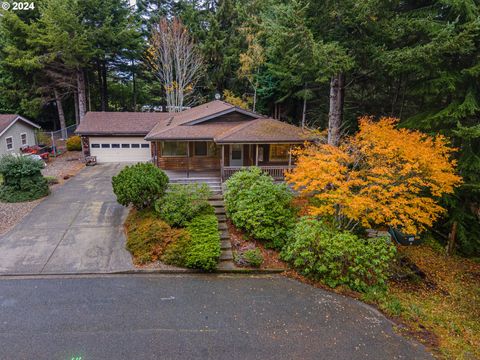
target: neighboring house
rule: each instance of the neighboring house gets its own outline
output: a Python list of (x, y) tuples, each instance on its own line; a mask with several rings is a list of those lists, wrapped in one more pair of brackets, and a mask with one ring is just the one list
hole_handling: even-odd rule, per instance
[(85, 156), (96, 156), (99, 163), (104, 162), (150, 161), (165, 170), (192, 172), (209, 172), (219, 174), (224, 180), (244, 166), (259, 166), (277, 178), (283, 177), (284, 171), (293, 165), (289, 150), (294, 146), (316, 138), (312, 134), (295, 126), (248, 111), (222, 101), (214, 101), (177, 113), (135, 113), (113, 112), (88, 112), (76, 131), (81, 137)]
[(40, 129), (40, 126), (28, 120), (21, 116), (14, 114), (0, 114), (0, 156), (13, 153), (19, 153), (22, 147), (35, 145), (37, 144), (35, 130)]

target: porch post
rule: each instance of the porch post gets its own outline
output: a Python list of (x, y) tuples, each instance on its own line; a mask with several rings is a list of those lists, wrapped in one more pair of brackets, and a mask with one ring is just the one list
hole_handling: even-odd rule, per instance
[(221, 148), (221, 182), (223, 182), (224, 176), (224, 146), (222, 143)]
[(256, 144), (256, 149), (255, 162), (255, 166), (259, 167), (258, 166), (258, 154), (259, 156), (258, 144)]
[(191, 142), (187, 141), (187, 178), (189, 178), (190, 158), (190, 143)]
[(290, 144), (289, 149), (289, 155), (288, 166), (290, 170), (291, 168), (292, 158), (291, 154), (291, 150), (292, 148)]

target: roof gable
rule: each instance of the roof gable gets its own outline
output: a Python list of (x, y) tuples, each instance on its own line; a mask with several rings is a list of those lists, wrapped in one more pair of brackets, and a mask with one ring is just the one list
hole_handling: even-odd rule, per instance
[(0, 114), (0, 136), (1, 136), (18, 121), (21, 121), (26, 124), (30, 126), (35, 128), (40, 129), (40, 126), (21, 116), (16, 114)]

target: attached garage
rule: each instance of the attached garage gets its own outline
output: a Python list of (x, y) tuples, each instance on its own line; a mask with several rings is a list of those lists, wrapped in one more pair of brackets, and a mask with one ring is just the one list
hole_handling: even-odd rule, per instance
[(143, 137), (89, 137), (90, 155), (96, 157), (98, 163), (113, 162), (146, 162), (151, 160), (150, 142), (145, 141)]
[(172, 116), (168, 113), (115, 112), (88, 112), (77, 128), (76, 133), (82, 137), (82, 143), (83, 151), (85, 156), (95, 156), (98, 163), (117, 162), (146, 162), (152, 159), (151, 143), (145, 140), (145, 136), (156, 126), (164, 126)]

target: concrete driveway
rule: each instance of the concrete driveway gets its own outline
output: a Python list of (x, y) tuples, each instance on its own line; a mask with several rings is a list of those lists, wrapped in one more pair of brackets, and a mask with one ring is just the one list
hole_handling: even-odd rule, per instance
[(87, 167), (44, 200), (11, 231), (0, 237), (0, 274), (103, 273), (133, 269), (130, 253), (125, 250), (125, 238), (122, 225), (128, 210), (117, 203), (111, 187), (111, 178), (123, 168), (125, 164), (104, 164), (93, 167)]

